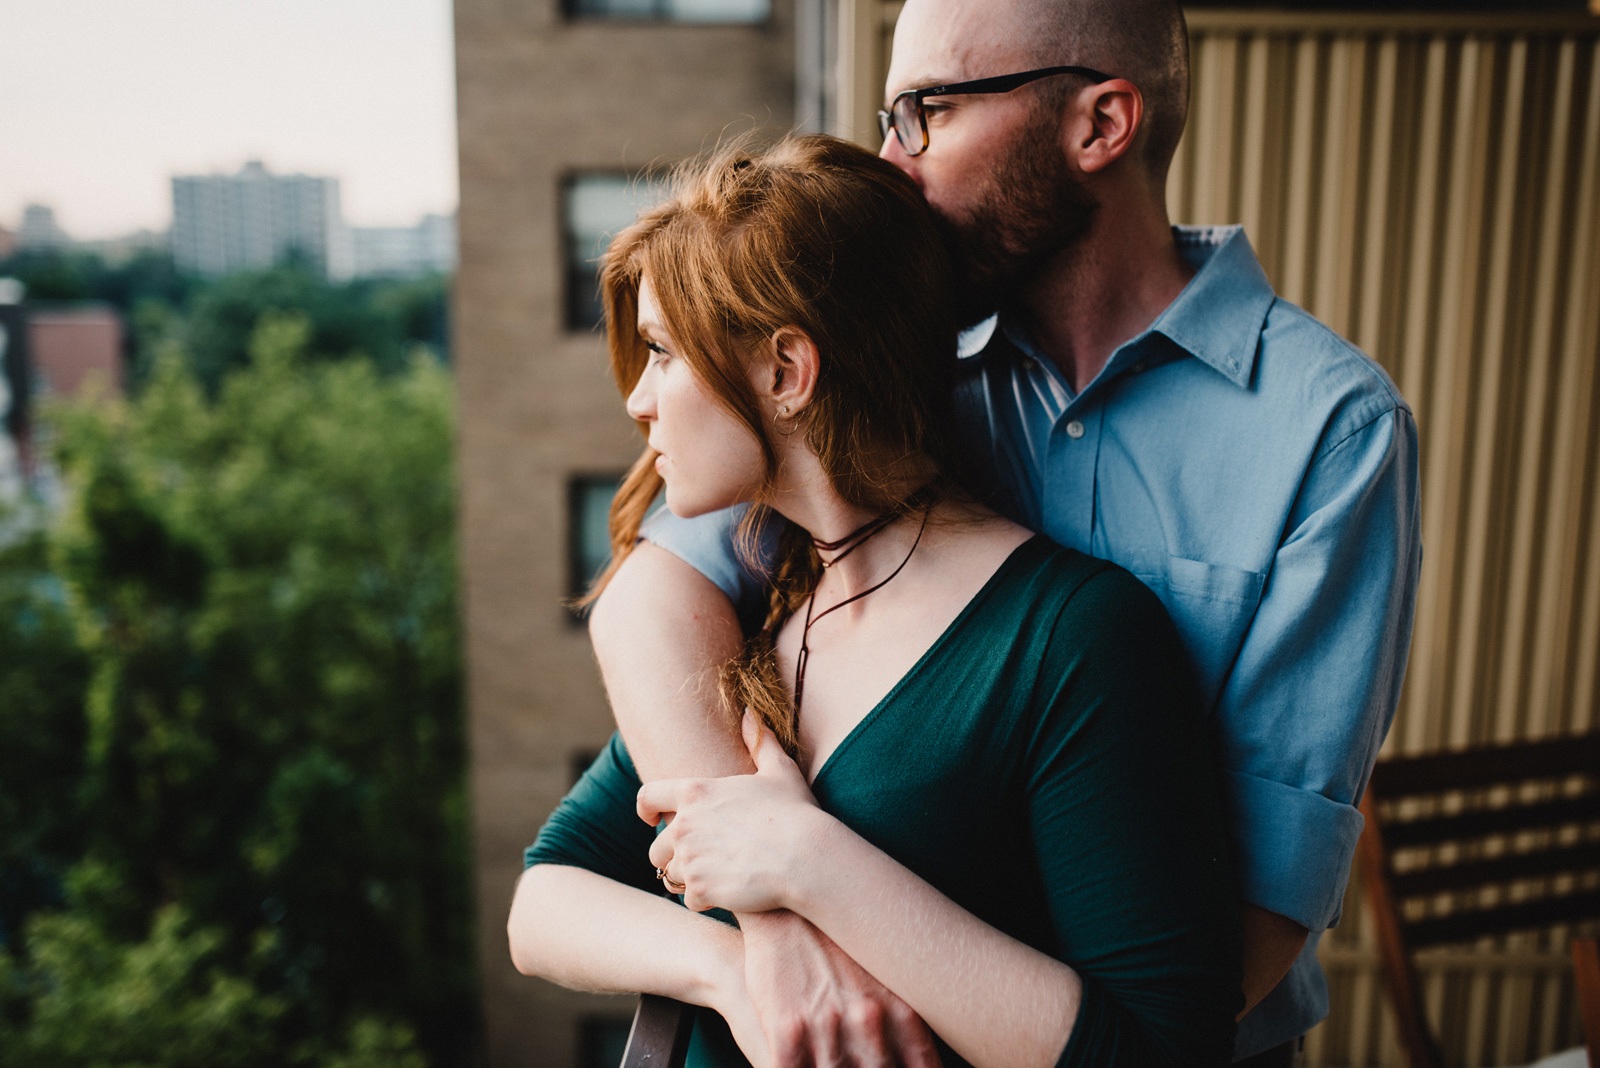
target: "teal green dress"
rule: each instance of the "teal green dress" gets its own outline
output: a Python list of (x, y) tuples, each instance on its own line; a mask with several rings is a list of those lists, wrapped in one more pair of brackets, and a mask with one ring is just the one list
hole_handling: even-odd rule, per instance
[[(1211, 749), (1176, 632), (1155, 596), (1126, 571), (1036, 537), (1017, 548), (922, 658), (840, 744), (814, 778), (813, 791), (821, 807), (986, 923), (1072, 966), (1083, 979), (1084, 998), (1059, 1064), (1084, 1066), (1227, 1065), (1240, 994), (1238, 908)], [(621, 741), (615, 738), (543, 827), (524, 862), (579, 866), (650, 892), (661, 892), (646, 854), (655, 833), (634, 814), (639, 779)], [(716, 1013), (701, 1009), (689, 1063), (722, 1068), (745, 1065)], [(940, 1042), (946, 1068), (965, 1063)]]

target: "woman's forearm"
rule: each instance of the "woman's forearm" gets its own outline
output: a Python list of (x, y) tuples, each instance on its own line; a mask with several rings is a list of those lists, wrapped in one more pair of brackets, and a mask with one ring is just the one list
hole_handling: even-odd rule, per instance
[(639, 992), (659, 994), (728, 1014), (743, 985), (743, 958), (739, 932), (734, 928), (686, 910), (666, 898), (642, 892), (581, 868), (546, 864), (528, 868), (519, 881), (507, 925), (513, 963), (522, 974), (540, 976), (571, 988), (599, 992)]
[(792, 899), (785, 903), (831, 937), (840, 948), (914, 1009), (958, 1054), (979, 1068), (1042, 1068), (1057, 1062), (1076, 1021), (1082, 996), (1081, 980), (1071, 968), (984, 923), (839, 822), (819, 811), (800, 837), (808, 843), (801, 868), (789, 877)]

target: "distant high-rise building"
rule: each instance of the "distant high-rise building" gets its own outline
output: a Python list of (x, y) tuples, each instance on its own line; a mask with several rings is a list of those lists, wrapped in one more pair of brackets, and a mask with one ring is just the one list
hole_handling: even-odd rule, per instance
[(34, 249), (59, 249), (67, 247), (71, 242), (70, 237), (58, 223), (52, 208), (37, 204), (25, 205), (21, 226), (16, 236), (16, 247), (21, 250)]
[(351, 227), (352, 273), (355, 277), (409, 277), (454, 271), (456, 259), (456, 224), (454, 215), (428, 214), (414, 227)]
[(172, 248), (178, 269), (213, 276), (241, 269), (270, 267), (297, 255), (331, 278), (344, 278), (350, 274), (348, 234), (341, 218), (339, 180), (331, 177), (270, 174), (261, 162), (251, 161), (236, 175), (175, 176), (172, 180), (173, 209)]

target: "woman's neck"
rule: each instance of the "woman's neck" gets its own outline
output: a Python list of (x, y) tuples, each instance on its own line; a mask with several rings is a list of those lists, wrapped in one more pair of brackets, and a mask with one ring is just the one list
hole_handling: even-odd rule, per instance
[[(859, 530), (881, 516), (882, 512), (850, 504), (839, 495), (819, 468), (809, 477), (794, 482), (774, 496), (772, 508), (809, 533), (816, 542), (836, 542)], [(917, 535), (922, 516), (920, 509), (895, 520), (869, 537), (856, 543), (857, 547), (842, 556), (837, 552), (820, 552), (825, 562), (836, 560), (823, 576), (826, 584), (839, 583), (838, 596), (849, 596), (881, 579), (886, 572), (902, 562)]]

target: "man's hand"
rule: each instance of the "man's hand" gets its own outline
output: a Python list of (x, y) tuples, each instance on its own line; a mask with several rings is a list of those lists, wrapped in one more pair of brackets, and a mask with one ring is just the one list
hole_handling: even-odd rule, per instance
[(800, 916), (784, 911), (738, 915), (744, 936), (746, 991), (754, 1004), (767, 1039), (773, 1068), (846, 1068), (938, 1068), (940, 1062), (928, 1028), (911, 1008), (849, 958), (827, 937)]
[(1272, 991), (1288, 972), (1304, 947), (1309, 934), (1306, 928), (1285, 916), (1245, 902), (1241, 910), (1243, 941), (1243, 988), (1246, 1005), (1237, 1018), (1241, 1019)]

